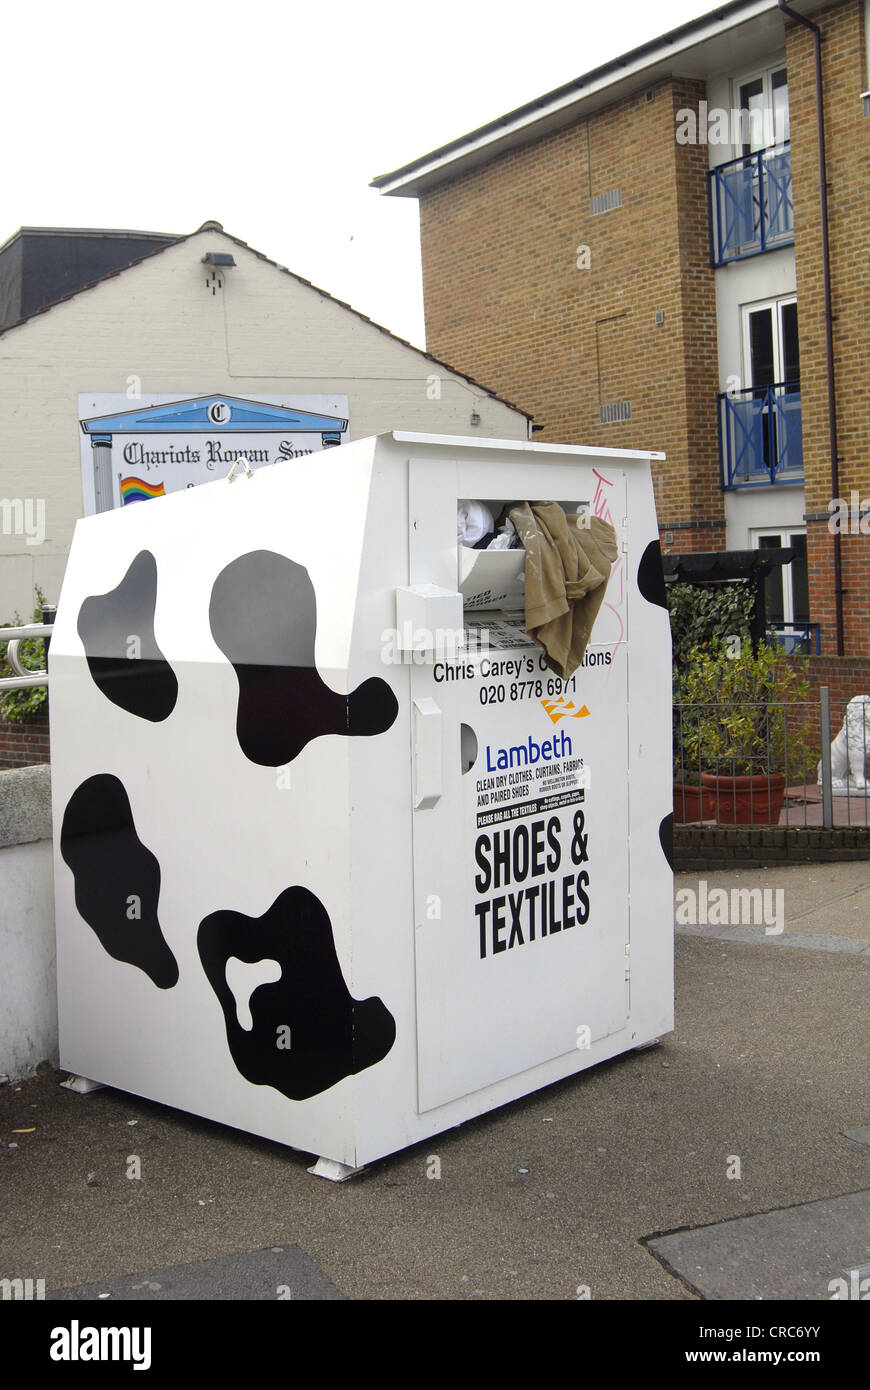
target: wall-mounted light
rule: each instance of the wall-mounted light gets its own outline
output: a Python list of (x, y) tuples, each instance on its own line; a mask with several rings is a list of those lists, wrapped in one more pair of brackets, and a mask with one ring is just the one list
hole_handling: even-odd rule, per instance
[(657, 326), (663, 326), (665, 319), (665, 315), (663, 310), (655, 310), (655, 322)]
[(471, 426), (478, 426), (481, 422), (481, 417), (476, 411), (472, 411), (470, 419)]
[(202, 259), (202, 263), (213, 266), (224, 267), (234, 267), (236, 263), (232, 254), (224, 253), (207, 252)]

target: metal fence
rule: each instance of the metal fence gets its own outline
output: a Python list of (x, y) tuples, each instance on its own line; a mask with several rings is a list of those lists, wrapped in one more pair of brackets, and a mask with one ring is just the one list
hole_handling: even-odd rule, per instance
[[(866, 782), (870, 739), (870, 695), (832, 702), (828, 687), (822, 686), (817, 702), (673, 703), (674, 815), (677, 823), (753, 824), (821, 827), (870, 825), (870, 790)], [(46, 654), (53, 626), (52, 622), (0, 628), (0, 693), (49, 684), (46, 668), (31, 669), (22, 661), (21, 643), (41, 640)], [(46, 610), (45, 617), (54, 617), (54, 610)]]
[(870, 798), (866, 782), (868, 755), (870, 751), (870, 696), (832, 703), (828, 687), (821, 687), (818, 701), (781, 703), (674, 702), (674, 812), (677, 823), (746, 824), (821, 827), (870, 825)]
[[(35, 623), (10, 627), (0, 627), (0, 692), (37, 687), (48, 683), (48, 674), (45, 666), (35, 668), (27, 664), (27, 657), (21, 646), (27, 643), (30, 650), (36, 640), (44, 643), (41, 659), (47, 662), (48, 645), (53, 628), (53, 621), (47, 621), (40, 624)], [(53, 620), (54, 609), (45, 611)]]

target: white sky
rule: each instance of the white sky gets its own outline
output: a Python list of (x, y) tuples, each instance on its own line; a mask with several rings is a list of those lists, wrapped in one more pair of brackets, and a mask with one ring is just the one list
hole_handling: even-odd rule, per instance
[(0, 244), (21, 225), (133, 228), (186, 234), (213, 217), (228, 231), (421, 347), (424, 342), (416, 201), (384, 197), (367, 186), (372, 177), (390, 171), (714, 7), (708, 0), (574, 0), (321, 0), (319, 5), (269, 3), (265, 0), (147, 0), (147, 4), (115, 0), (50, 0), (40, 5), (6, 6), (0, 24), (5, 61), (0, 97), (4, 133), (0, 201)]

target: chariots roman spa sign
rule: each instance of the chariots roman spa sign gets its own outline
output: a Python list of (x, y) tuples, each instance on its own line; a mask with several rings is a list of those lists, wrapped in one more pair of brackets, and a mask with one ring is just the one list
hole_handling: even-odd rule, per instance
[(132, 410), (128, 395), (79, 394), (84, 514), (89, 515), (188, 488), (225, 475), (241, 455), (255, 468), (303, 456), (341, 443), (348, 435), (348, 400), (346, 396), (243, 397), (212, 395), (188, 398), (160, 395), (138, 398)]

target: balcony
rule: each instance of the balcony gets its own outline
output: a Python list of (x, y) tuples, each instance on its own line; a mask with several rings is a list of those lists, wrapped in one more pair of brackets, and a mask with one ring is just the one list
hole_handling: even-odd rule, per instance
[(709, 172), (710, 250), (714, 267), (794, 243), (794, 221), (790, 142), (772, 146), (721, 165)]
[(798, 382), (751, 388), (740, 392), (718, 394), (720, 471), (723, 490), (804, 482), (802, 443), (801, 397)]
[(789, 655), (797, 654), (802, 655), (820, 654), (820, 624), (812, 622), (795, 622), (789, 623), (769, 622), (768, 627), (774, 634), (776, 639)]

